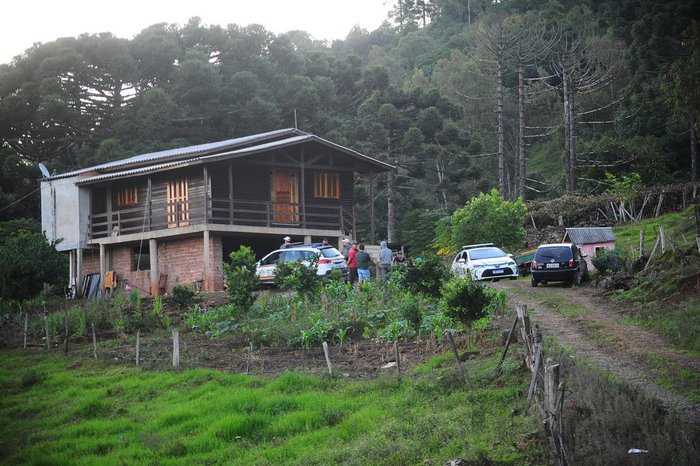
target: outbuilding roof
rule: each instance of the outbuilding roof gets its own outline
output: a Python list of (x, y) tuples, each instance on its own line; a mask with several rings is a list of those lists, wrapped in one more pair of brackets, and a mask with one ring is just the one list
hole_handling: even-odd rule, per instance
[(616, 237), (611, 227), (580, 227), (578, 228), (566, 228), (566, 232), (563, 241), (565, 242), (568, 240), (575, 244), (584, 244), (599, 243), (614, 242), (616, 241)]

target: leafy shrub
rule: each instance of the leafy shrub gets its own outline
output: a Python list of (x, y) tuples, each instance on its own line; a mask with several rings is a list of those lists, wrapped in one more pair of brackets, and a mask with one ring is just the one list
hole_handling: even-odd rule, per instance
[(319, 313), (315, 313), (311, 315), (311, 324), (310, 328), (301, 331), (300, 340), (302, 346), (308, 349), (314, 344), (321, 344), (322, 342), (327, 340), (329, 334), (332, 329), (332, 325), (324, 320), (322, 315)]
[(441, 259), (435, 256), (428, 256), (422, 262), (407, 265), (401, 273), (394, 276), (398, 279), (399, 285), (411, 291), (438, 298), (440, 295), (440, 290), (443, 282), (451, 276), (450, 272)]
[(317, 257), (312, 255), (311, 264), (308, 266), (301, 262), (295, 262), (277, 263), (275, 274), (275, 280), (278, 286), (285, 290), (293, 290), (306, 297), (312, 297), (317, 293), (321, 285), (316, 272)]
[(228, 289), (228, 295), (232, 304), (244, 312), (248, 312), (254, 303), (256, 298), (253, 292), (258, 285), (258, 279), (255, 273), (255, 257), (252, 249), (246, 246), (240, 246), (239, 250), (231, 252), (229, 256), (231, 263), (224, 263), (223, 268), (225, 279)]
[(455, 277), (448, 281), (444, 286), (442, 290), (442, 297), (440, 301), (440, 308), (449, 316), (465, 324), (468, 324), (478, 319), (486, 314), (491, 298), (485, 285), (480, 282), (472, 280), (470, 276), (463, 278)]
[(188, 309), (190, 305), (195, 294), (193, 290), (187, 286), (181, 285), (177, 285), (173, 287), (172, 294), (170, 298), (170, 303), (178, 309), (180, 310), (184, 310)]
[(436, 242), (438, 248), (450, 251), (458, 251), (465, 244), (492, 242), (508, 250), (516, 249), (522, 246), (525, 236), (525, 218), (526, 208), (522, 200), (510, 201), (504, 199), (494, 188), (489, 194), (483, 193), (467, 202), (464, 207), (455, 211), (452, 215), (449, 225), (443, 222), (437, 227), (438, 235)]
[(450, 329), (454, 327), (454, 323), (452, 319), (443, 312), (439, 312), (427, 315), (423, 317), (420, 328), (423, 334), (431, 334), (438, 340), (442, 339), (446, 332)]
[(601, 275), (607, 275), (622, 270), (623, 264), (618, 252), (615, 250), (607, 250), (606, 250), (597, 254), (592, 260), (594, 266)]
[(20, 232), (7, 238), (0, 238), (0, 295), (5, 299), (19, 300), (34, 297), (43, 289), (43, 283), (56, 284), (62, 284), (68, 272), (68, 263), (67, 256), (57, 251), (56, 246), (60, 241), (49, 242), (44, 234), (21, 230)]
[(400, 337), (404, 336), (407, 337), (411, 337), (415, 334), (411, 329), (409, 322), (406, 320), (391, 321), (379, 334), (380, 338), (384, 339), (388, 341), (398, 341)]

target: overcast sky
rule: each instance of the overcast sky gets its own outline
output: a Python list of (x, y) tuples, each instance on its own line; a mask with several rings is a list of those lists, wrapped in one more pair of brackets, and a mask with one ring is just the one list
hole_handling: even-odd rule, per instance
[(393, 0), (169, 0), (120, 0), (109, 2), (102, 0), (11, 0), (2, 4), (3, 21), (0, 30), (0, 63), (9, 63), (13, 57), (22, 53), (36, 42), (47, 43), (60, 37), (77, 36), (83, 33), (111, 32), (118, 37), (130, 39), (147, 26), (161, 22), (185, 24), (190, 17), (199, 16), (205, 25), (218, 24), (223, 26), (233, 23), (243, 26), (254, 23), (260, 24), (270, 31), (277, 34), (291, 30), (303, 30), (309, 32), (314, 39), (343, 39), (355, 24), (372, 32), (385, 20)]

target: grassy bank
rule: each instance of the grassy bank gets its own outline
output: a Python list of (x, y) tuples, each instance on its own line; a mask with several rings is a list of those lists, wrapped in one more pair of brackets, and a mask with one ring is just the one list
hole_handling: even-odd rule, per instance
[(9, 464), (398, 464), (442, 464), (455, 456), (479, 463), (518, 464), (548, 462), (547, 445), (538, 437), (538, 421), (527, 413), (523, 392), (528, 376), (517, 361), (507, 364), (499, 378), (494, 375), (495, 358), (469, 362), (467, 382), (450, 369), (421, 368), (401, 381), (391, 377), (368, 381), (317, 378), (290, 373), (269, 379), (197, 369), (180, 372), (152, 371), (108, 365), (86, 359), (68, 360), (58, 356), (3, 351), (0, 369), (0, 455)]

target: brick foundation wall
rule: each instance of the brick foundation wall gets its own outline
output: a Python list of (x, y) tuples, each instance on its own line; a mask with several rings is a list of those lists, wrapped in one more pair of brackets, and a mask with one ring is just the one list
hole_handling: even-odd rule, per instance
[[(178, 284), (187, 285), (204, 280), (204, 260), (203, 249), (204, 241), (202, 237), (173, 241), (159, 241), (158, 252), (160, 273), (168, 274), (166, 293), (172, 292), (172, 287)], [(221, 291), (223, 287), (222, 260), (222, 245), (220, 237), (210, 235), (209, 254), (210, 265), (212, 272), (208, 291)]]
[[(204, 241), (203, 237), (175, 240), (158, 240), (158, 257), (159, 273), (168, 275), (165, 292), (169, 295), (176, 284), (190, 286), (195, 282), (204, 280)], [(135, 271), (135, 246), (117, 246), (108, 248), (109, 263), (106, 269), (116, 271), (119, 286), (123, 287), (127, 281), (131, 283), (134, 289), (140, 289), (144, 295), (150, 291), (150, 270)], [(211, 270), (210, 278), (204, 289), (208, 291), (223, 291), (223, 274), (222, 269), (223, 251), (221, 237), (210, 235), (209, 257)], [(83, 274), (100, 273), (99, 253), (86, 250), (83, 255)]]

